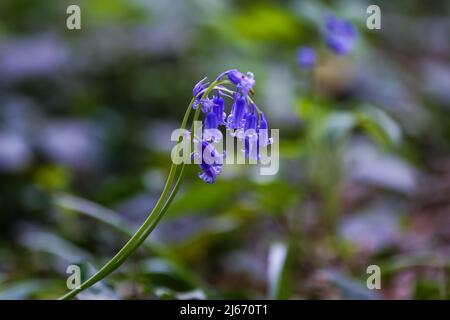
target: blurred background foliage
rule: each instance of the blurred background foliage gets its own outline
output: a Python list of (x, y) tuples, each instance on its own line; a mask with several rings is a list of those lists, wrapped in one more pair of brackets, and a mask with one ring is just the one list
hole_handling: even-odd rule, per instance
[[(229, 67), (254, 72), (256, 79), (256, 101), (265, 112), (272, 128), (280, 128), (280, 172), (274, 176), (259, 176), (256, 166), (227, 166), (215, 185), (206, 185), (196, 176), (198, 168), (191, 165), (179, 195), (156, 230), (137, 253), (110, 277), (78, 297), (86, 299), (157, 299), (216, 298), (333, 299), (444, 299), (449, 298), (450, 228), (450, 2), (386, 1), (379, 3), (382, 10), (382, 30), (369, 30), (365, 27), (367, 6), (377, 1), (342, 1), (109, 0), (1, 0), (0, 5), (0, 298), (55, 298), (66, 291), (67, 265), (80, 264), (84, 280), (108, 260), (125, 242), (155, 204), (170, 165), (171, 131), (178, 127), (195, 83), (207, 75), (211, 78)], [(358, 43), (350, 55), (339, 58), (326, 49), (321, 34), (326, 14), (332, 12), (353, 22), (358, 30)], [(306, 44), (318, 49), (318, 66), (312, 71), (301, 70), (296, 63), (296, 50)], [(82, 13), (82, 31), (66, 30), (66, 7), (78, 3)], [(382, 290), (366, 289), (367, 265), (378, 264), (382, 271)]]

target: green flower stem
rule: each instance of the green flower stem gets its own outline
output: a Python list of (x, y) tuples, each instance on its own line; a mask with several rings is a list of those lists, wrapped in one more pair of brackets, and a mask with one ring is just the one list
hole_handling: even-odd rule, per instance
[[(159, 213), (157, 213), (154, 221), (149, 225), (147, 230), (141, 235), (136, 240), (136, 248), (140, 246), (154, 229), (157, 225), (169, 207), (174, 198), (178, 191), (179, 187), (184, 175), (185, 164), (183, 163), (177, 180), (166, 202), (162, 208)], [(127, 251), (123, 252), (122, 257), (115, 263), (119, 266), (133, 253), (134, 249), (131, 248)], [(192, 144), (194, 135), (194, 122), (198, 120), (201, 108), (199, 105), (196, 111), (191, 128), (191, 135), (190, 140)], [(210, 86), (205, 92), (206, 97), (212, 89), (217, 85), (214, 81)]]
[[(184, 175), (184, 170), (185, 164), (181, 165), (181, 170), (178, 178), (173, 189), (166, 202), (164, 206), (161, 210), (155, 217), (154, 219), (142, 235), (136, 240), (135, 245), (136, 243), (136, 248), (140, 246), (146, 239), (149, 235), (155, 228), (169, 207), (171, 203), (179, 189), (180, 183)], [(115, 262), (116, 268), (120, 266), (135, 250), (128, 250)]]
[[(185, 165), (184, 162), (181, 166), (178, 177), (172, 189), (171, 187), (176, 175), (177, 168), (181, 165), (172, 164), (163, 190), (155, 206), (143, 224), (114, 257), (110, 260), (98, 271), (92, 276), (80, 285), (80, 287), (70, 291), (58, 299), (69, 299), (73, 298), (78, 294), (103, 279), (115, 270), (136, 250), (155, 228), (170, 205), (179, 189), (180, 184), (184, 175), (184, 169)], [(193, 98), (190, 103), (185, 114), (182, 122), (181, 129), (185, 129), (195, 98)], [(215, 86), (226, 81), (213, 81), (203, 95), (206, 96), (213, 90)], [(198, 120), (201, 106), (198, 106), (193, 119), (192, 128), (193, 129), (194, 122)], [(191, 129), (191, 144), (195, 133)], [(181, 133), (178, 142), (182, 142), (183, 137)]]
[(133, 236), (112, 259), (108, 262), (96, 273), (82, 284), (76, 289), (74, 289), (63, 296), (59, 299), (70, 299), (74, 297), (79, 293), (93, 285), (104, 278), (111, 273), (121, 265), (125, 259), (121, 259), (124, 257), (128, 257), (145, 239), (142, 235), (147, 236), (154, 228), (152, 228), (152, 222), (157, 216), (163, 205), (164, 201), (170, 190), (175, 174), (177, 165), (172, 164), (166, 184), (160, 197), (153, 210), (143, 224)]

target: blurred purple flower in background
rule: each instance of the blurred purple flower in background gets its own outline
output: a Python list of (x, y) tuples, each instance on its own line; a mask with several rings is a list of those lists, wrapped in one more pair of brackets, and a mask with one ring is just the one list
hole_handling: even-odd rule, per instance
[(325, 29), (325, 41), (330, 49), (336, 54), (340, 55), (344, 55), (350, 52), (353, 47), (357, 37), (357, 32), (355, 28), (351, 22), (347, 20), (340, 19), (333, 15), (326, 16)]
[(101, 158), (101, 134), (100, 129), (96, 124), (87, 121), (69, 120), (56, 120), (48, 123), (43, 131), (39, 136), (39, 145), (41, 150), (45, 153), (47, 157), (54, 161), (65, 164), (75, 169), (86, 170), (91, 170), (97, 166)]
[(307, 69), (314, 67), (314, 66), (316, 62), (316, 54), (314, 49), (310, 47), (302, 47), (298, 50), (297, 55), (297, 61), (300, 67)]
[(64, 43), (54, 37), (45, 35), (36, 37), (24, 38), (3, 42), (0, 51), (0, 71), (5, 78), (12, 79), (20, 79), (32, 76), (53, 74), (67, 63), (69, 59), (68, 50)]
[(396, 244), (401, 236), (401, 216), (394, 204), (386, 205), (388, 204), (376, 202), (372, 204), (369, 208), (360, 211), (346, 217), (340, 222), (339, 231), (341, 237), (360, 250), (364, 251), (375, 252)]
[(32, 154), (31, 150), (24, 137), (19, 134), (12, 132), (0, 132), (0, 171), (5, 172), (18, 172), (24, 170), (30, 163), (32, 159)]

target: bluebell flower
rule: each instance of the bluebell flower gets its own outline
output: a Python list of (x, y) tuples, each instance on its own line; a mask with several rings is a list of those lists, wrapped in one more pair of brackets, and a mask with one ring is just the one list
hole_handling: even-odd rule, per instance
[(266, 147), (272, 143), (273, 141), (273, 139), (268, 137), (268, 124), (263, 111), (260, 114), (260, 122), (258, 130), (258, 134), (259, 138), (261, 141), (261, 145), (265, 147)]
[(208, 112), (205, 118), (205, 129), (203, 133), (203, 139), (209, 141), (215, 142), (219, 142), (223, 136), (217, 131), (218, 127), (218, 121), (216, 113), (213, 111), (209, 111), (211, 112)]
[(297, 55), (297, 61), (299, 65), (303, 68), (308, 69), (314, 67), (314, 66), (316, 62), (316, 54), (314, 49), (310, 47), (302, 47), (298, 50)]
[(202, 93), (205, 89), (205, 84), (206, 78), (204, 78), (195, 85), (193, 89), (193, 96), (198, 100), (200, 100), (202, 97), (203, 93)]
[(260, 115), (260, 129), (268, 129), (268, 124), (266, 119), (265, 116), (264, 112), (261, 112)]
[(252, 112), (251, 113), (247, 113), (245, 117), (245, 125), (244, 127), (245, 131), (250, 130), (252, 129), (256, 131), (257, 127), (257, 115)]
[(193, 109), (197, 109), (200, 104), (202, 108), (202, 112), (206, 113), (207, 112), (211, 109), (213, 103), (211, 99), (207, 97), (203, 97), (206, 87), (204, 87), (208, 84), (205, 82), (207, 78), (204, 78), (194, 86), (193, 90), (193, 94), (195, 98), (193, 105)]
[(217, 129), (218, 127), (218, 121), (216, 113), (212, 111), (211, 111), (206, 115), (205, 120), (205, 129)]
[(245, 96), (252, 92), (255, 82), (253, 73), (249, 72), (246, 74), (244, 74), (238, 71), (233, 71), (228, 74), (228, 77), (232, 83), (236, 85), (238, 89), (240, 89), (243, 95)]
[(213, 104), (212, 111), (216, 114), (218, 121), (218, 122), (220, 125), (224, 125), (225, 124), (225, 120), (226, 114), (224, 111), (225, 111), (224, 102), (223, 98), (220, 96), (215, 96), (213, 99)]
[(218, 78), (219, 79), (224, 78), (222, 77), (227, 76), (231, 83), (235, 85), (239, 91), (241, 91), (242, 95), (246, 96), (250, 93), (253, 93), (253, 87), (255, 83), (254, 77), (253, 73), (249, 72), (245, 74), (235, 69), (233, 69), (222, 73)]
[[(216, 150), (213, 145), (205, 141), (202, 144), (202, 160), (199, 166), (202, 171), (198, 175), (201, 179), (207, 183), (211, 184), (215, 182), (216, 176), (220, 174), (222, 170), (223, 162), (223, 156), (225, 155), (220, 155)], [(206, 154), (209, 157), (205, 157)]]
[[(205, 114), (204, 121), (204, 125), (205, 129), (201, 138), (195, 137), (194, 141), (196, 144), (201, 143), (202, 157), (199, 166), (201, 170), (199, 177), (207, 183), (214, 183), (218, 174), (220, 174), (222, 169), (222, 162), (226, 152), (220, 155), (211, 143), (217, 141), (215, 135), (217, 129), (224, 125), (227, 130), (232, 130), (231, 134), (244, 141), (245, 145), (245, 150), (243, 150), (247, 158), (251, 157), (259, 159), (259, 140), (262, 146), (267, 146), (273, 141), (268, 138), (268, 126), (267, 121), (264, 115), (254, 103), (248, 94), (253, 93), (253, 87), (255, 82), (253, 74), (249, 71), (246, 75), (235, 69), (222, 72), (216, 79), (217, 86), (207, 89), (206, 78), (195, 85), (193, 92), (195, 98), (193, 108), (196, 109), (201, 105), (202, 110)], [(225, 106), (224, 98), (228, 97), (232, 99), (231, 110), (227, 117)], [(214, 93), (212, 98), (204, 94), (207, 90)], [(198, 156), (199, 150), (192, 154), (192, 157)], [(205, 150), (208, 155), (210, 159), (205, 159)], [(212, 159), (218, 161), (208, 161)]]
[(201, 108), (201, 109), (203, 113), (207, 113), (212, 110), (213, 104), (214, 106), (213, 99), (209, 98), (210, 97), (206, 97), (200, 100)]
[(246, 101), (244, 97), (236, 93), (234, 102), (232, 106), (232, 109), (228, 117), (227, 122), (227, 129), (241, 129), (242, 127), (242, 120), (244, 119), (246, 108)]
[(352, 49), (357, 37), (357, 32), (355, 28), (351, 22), (346, 20), (340, 19), (332, 15), (331, 15), (326, 18), (325, 33), (325, 40), (329, 48), (335, 53), (339, 55), (343, 55), (349, 53)]
[(259, 153), (258, 146), (257, 123), (258, 119), (257, 115), (253, 113), (247, 113), (245, 117), (245, 124), (244, 128), (245, 132), (245, 155), (248, 159), (250, 155), (254, 158), (259, 158), (258, 153)]

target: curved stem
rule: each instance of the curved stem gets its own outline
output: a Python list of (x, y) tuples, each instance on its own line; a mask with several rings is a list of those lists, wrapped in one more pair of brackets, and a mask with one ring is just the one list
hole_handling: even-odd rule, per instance
[[(147, 218), (142, 225), (136, 232), (114, 257), (110, 260), (98, 271), (92, 276), (80, 285), (80, 287), (72, 290), (59, 298), (62, 299), (70, 299), (74, 297), (79, 293), (93, 285), (104, 278), (118, 268), (124, 260), (120, 258), (124, 255), (128, 257), (139, 245), (141, 236), (145, 234), (148, 235), (147, 230), (158, 213), (160, 211), (169, 192), (176, 172), (177, 165), (172, 164), (165, 186), (155, 206)], [(187, 121), (191, 112), (194, 99), (192, 99), (186, 112), (183, 119), (181, 128), (185, 129)], [(179, 140), (182, 140), (181, 134)]]
[[(146, 239), (149, 235), (156, 227), (159, 222), (169, 207), (172, 201), (177, 193), (182, 179), (184, 175), (184, 169), (185, 165), (183, 164), (181, 168), (180, 174), (175, 184), (173, 189), (161, 211), (157, 214), (152, 222), (145, 231), (136, 241), (136, 247), (139, 247)], [(121, 265), (133, 252), (135, 250), (128, 250), (128, 252), (125, 252), (116, 262), (117, 267)]]
[[(114, 271), (136, 250), (155, 228), (170, 205), (179, 189), (180, 184), (184, 175), (185, 164), (183, 163), (177, 179), (172, 189), (171, 187), (173, 182), (179, 165), (172, 164), (163, 190), (155, 206), (147, 218), (141, 226), (136, 232), (112, 259), (111, 259), (98, 271), (92, 276), (84, 282), (77, 288), (70, 291), (58, 299), (71, 299), (84, 290), (92, 286), (103, 279)], [(185, 129), (195, 98), (193, 98), (190, 103), (185, 114), (182, 122), (181, 129)], [(211, 83), (209, 87), (205, 91), (204, 96), (206, 96), (219, 84), (225, 82), (216, 80)], [(197, 107), (192, 124), (192, 129), (195, 121), (199, 118), (200, 105)], [(195, 134), (191, 129), (191, 143)], [(179, 143), (183, 138), (181, 133), (178, 141)]]

